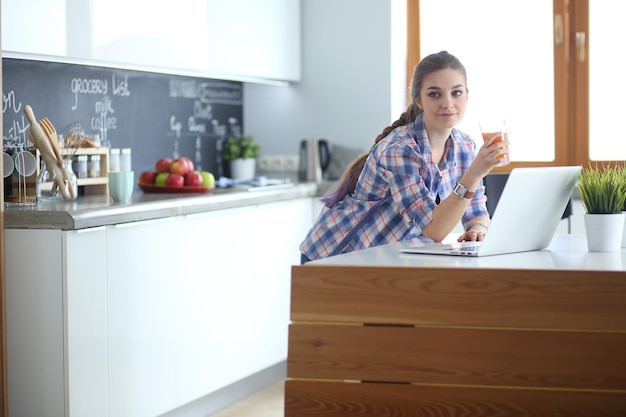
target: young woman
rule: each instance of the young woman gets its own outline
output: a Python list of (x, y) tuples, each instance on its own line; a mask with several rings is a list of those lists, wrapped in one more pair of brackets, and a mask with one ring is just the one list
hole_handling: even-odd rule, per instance
[(468, 98), (466, 71), (458, 59), (445, 51), (426, 56), (415, 68), (411, 89), (412, 102), (398, 120), (378, 135), (369, 153), (362, 155), (350, 165), (335, 187), (322, 198), (325, 206), (301, 245), (302, 262), (398, 241), (418, 238), (440, 242), (445, 238), (462, 219), (466, 231), (457, 240), (481, 241), (490, 223), (481, 179), (499, 163), (497, 157), (506, 152), (507, 142), (496, 144), (485, 143), (476, 153), (476, 144), (469, 136), (454, 128), (463, 118)]

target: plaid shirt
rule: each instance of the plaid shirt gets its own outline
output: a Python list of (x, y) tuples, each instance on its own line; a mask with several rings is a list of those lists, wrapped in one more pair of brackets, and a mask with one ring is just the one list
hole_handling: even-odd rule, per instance
[[(430, 146), (421, 114), (415, 122), (395, 129), (386, 137), (374, 146), (368, 157), (353, 194), (347, 196), (332, 208), (324, 207), (300, 247), (301, 252), (311, 259), (315, 259), (376, 246), (391, 242), (425, 237), (421, 230), (431, 222), (437, 195), (443, 200), (451, 194), (456, 183), (468, 169), (476, 154), (476, 143), (467, 135), (453, 128), (447, 143), (444, 158), (439, 166), (433, 161)], [(477, 216), (489, 217), (486, 207), (484, 189), (481, 181), (462, 219), (463, 223)], [(358, 229), (343, 248), (345, 238), (358, 224)], [(369, 214), (365, 221), (359, 224), (373, 206), (375, 211)]]

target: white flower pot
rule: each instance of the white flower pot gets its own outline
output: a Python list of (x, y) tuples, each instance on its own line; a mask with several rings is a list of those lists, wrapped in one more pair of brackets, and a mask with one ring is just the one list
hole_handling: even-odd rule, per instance
[(599, 214), (594, 214), (584, 213), (584, 219), (588, 250), (594, 252), (615, 252), (621, 250), (622, 240), (624, 229), (624, 223), (625, 215), (622, 211), (621, 213)]
[(254, 178), (255, 174), (256, 158), (239, 158), (230, 161), (230, 166), (231, 178), (237, 180), (246, 180)]
[(622, 242), (621, 246), (622, 248), (626, 248), (626, 211), (621, 212), (623, 213), (625, 217), (624, 224), (623, 234), (622, 238)]

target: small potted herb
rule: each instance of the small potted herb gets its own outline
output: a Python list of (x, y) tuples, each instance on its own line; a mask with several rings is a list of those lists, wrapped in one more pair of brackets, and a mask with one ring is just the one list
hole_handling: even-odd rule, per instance
[(624, 228), (624, 210), (626, 203), (626, 188), (625, 171), (623, 167), (600, 167), (597, 163), (594, 167), (590, 164), (588, 168), (583, 169), (579, 175), (578, 190), (586, 212), (584, 217), (588, 248), (591, 251), (619, 251), (621, 246)]
[(254, 140), (253, 136), (242, 136), (238, 138), (231, 137), (224, 143), (222, 151), (222, 156), (224, 160), (230, 161), (230, 171), (232, 179), (251, 179), (255, 176), (256, 158), (260, 152), (260, 146)]

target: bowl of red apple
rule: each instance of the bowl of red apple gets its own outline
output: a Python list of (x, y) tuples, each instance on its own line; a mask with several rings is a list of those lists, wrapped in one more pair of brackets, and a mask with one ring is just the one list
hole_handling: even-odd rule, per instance
[(215, 179), (213, 174), (208, 171), (199, 171), (194, 169), (193, 161), (186, 157), (180, 157), (178, 158), (161, 158), (156, 162), (154, 170), (144, 171), (139, 175), (138, 185), (141, 190), (147, 193), (208, 193), (214, 190), (215, 186)]

